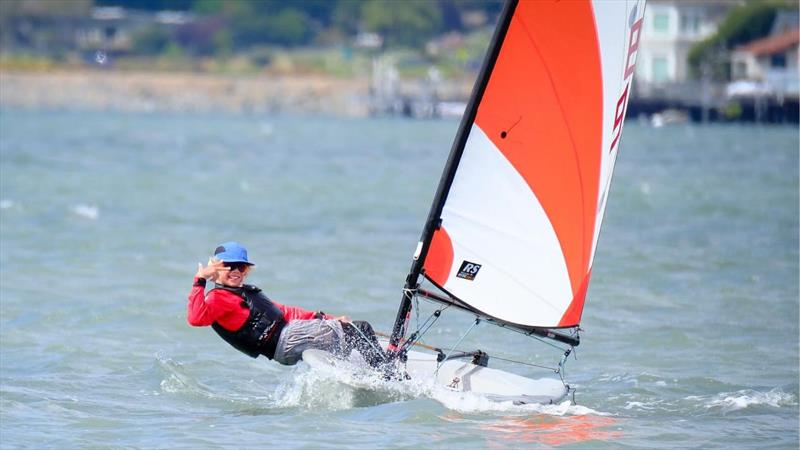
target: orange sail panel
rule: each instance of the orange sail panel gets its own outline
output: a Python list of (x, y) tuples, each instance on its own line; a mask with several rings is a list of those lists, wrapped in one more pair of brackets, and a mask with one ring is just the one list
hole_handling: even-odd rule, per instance
[(621, 131), (620, 113), (624, 114), (630, 77), (630, 67), (635, 58), (644, 7), (641, 1), (522, 1), (517, 4), (481, 98), (441, 214), (441, 228), (435, 232), (424, 266), (426, 276), (478, 312), (511, 324), (535, 327), (565, 327), (579, 324), (591, 271), (591, 266), (616, 155), (616, 141)]
[(508, 36), (478, 111), (477, 123), (526, 181), (541, 203), (552, 224), (564, 255), (573, 292), (578, 292), (586, 272), (593, 233), (599, 175), (600, 147), (602, 140), (602, 91), (600, 61), (591, 6), (584, 2), (521, 2), (510, 27)]
[(425, 261), (425, 265), (426, 275), (434, 282), (441, 286), (445, 283), (452, 267), (453, 257), (453, 250), (451, 241), (445, 229), (441, 226), (435, 233), (433, 237), (428, 255)]

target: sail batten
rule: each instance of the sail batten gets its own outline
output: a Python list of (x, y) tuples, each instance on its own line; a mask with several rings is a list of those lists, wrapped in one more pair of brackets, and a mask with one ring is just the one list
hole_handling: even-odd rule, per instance
[[(422, 249), (407, 278), (406, 291), (414, 289), (420, 272), (460, 303), (492, 320), (525, 329), (574, 327), (580, 324), (621, 133), (644, 11), (644, 0), (612, 1), (511, 0), (507, 4), (452, 149), (421, 240)], [(396, 330), (405, 313), (401, 305)]]

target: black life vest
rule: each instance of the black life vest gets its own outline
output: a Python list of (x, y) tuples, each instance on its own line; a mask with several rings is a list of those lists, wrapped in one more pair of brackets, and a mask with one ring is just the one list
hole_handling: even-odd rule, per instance
[(242, 305), (248, 308), (250, 312), (248, 318), (242, 326), (236, 331), (230, 331), (226, 329), (217, 322), (212, 323), (212, 327), (218, 335), (235, 348), (253, 358), (263, 355), (270, 359), (273, 359), (280, 333), (286, 323), (282, 311), (272, 303), (260, 288), (246, 284), (238, 288), (233, 288), (222, 285), (216, 284), (214, 289), (223, 289), (234, 293), (242, 297)]

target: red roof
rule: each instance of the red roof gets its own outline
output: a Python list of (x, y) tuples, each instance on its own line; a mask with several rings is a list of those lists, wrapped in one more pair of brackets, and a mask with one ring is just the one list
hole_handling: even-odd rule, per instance
[(736, 51), (741, 51), (751, 53), (757, 56), (766, 55), (770, 55), (784, 52), (788, 49), (800, 43), (800, 27), (794, 29), (785, 31), (784, 33), (752, 41), (747, 44), (736, 48)]

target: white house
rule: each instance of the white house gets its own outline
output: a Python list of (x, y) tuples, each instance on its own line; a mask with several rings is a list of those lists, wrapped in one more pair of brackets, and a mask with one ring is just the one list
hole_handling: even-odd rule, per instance
[(683, 82), (688, 80), (688, 54), (693, 45), (714, 33), (728, 11), (742, 3), (740, 0), (648, 0), (637, 63), (637, 82), (643, 87)]
[(748, 86), (758, 86), (760, 90), (771, 93), (798, 94), (798, 57), (800, 53), (800, 28), (794, 28), (760, 39), (748, 43), (735, 49), (731, 56), (732, 77), (734, 81), (728, 88), (741, 90)]

